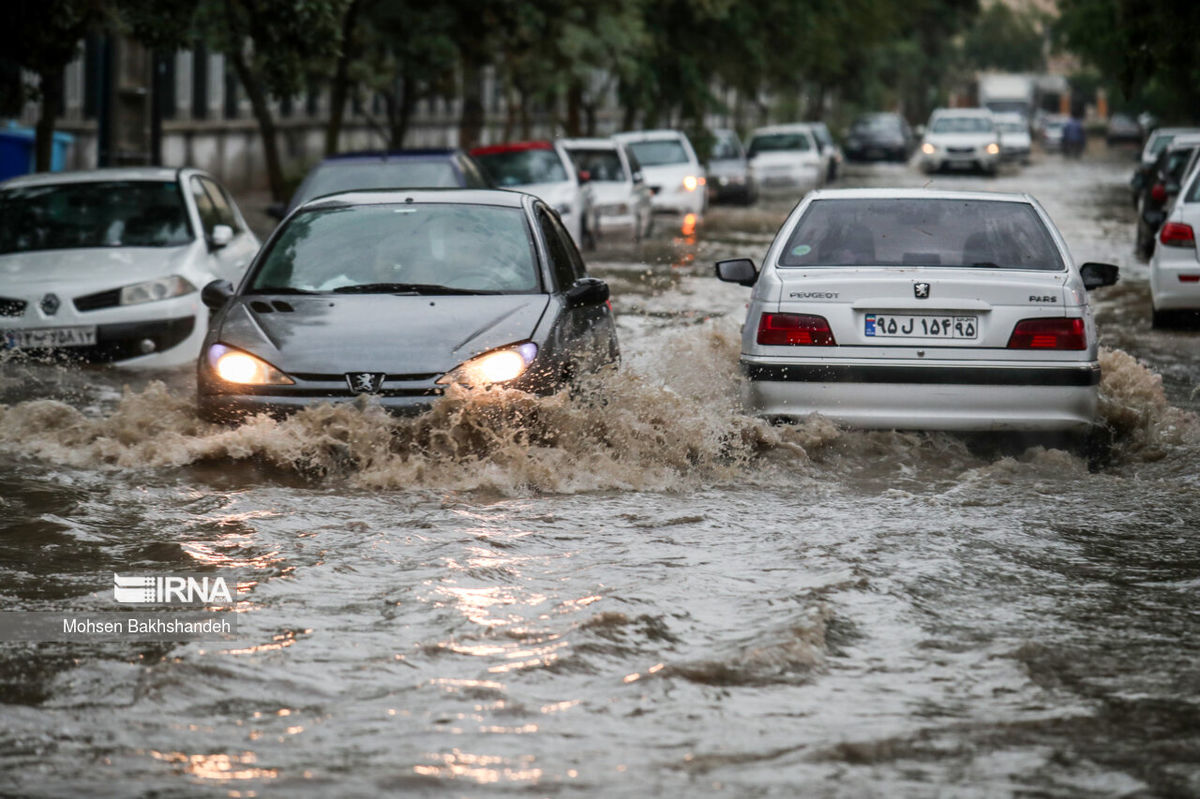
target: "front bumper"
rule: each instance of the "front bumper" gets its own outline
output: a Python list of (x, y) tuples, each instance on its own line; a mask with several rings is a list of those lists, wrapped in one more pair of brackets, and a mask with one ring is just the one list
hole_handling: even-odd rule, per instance
[(369, 401), (376, 402), (386, 410), (401, 415), (417, 415), (430, 409), (443, 392), (439, 389), (435, 393), (404, 395), (329, 394), (321, 396), (309, 396), (258, 394), (201, 394), (198, 398), (198, 414), (207, 421), (230, 423), (261, 413), (278, 418), (285, 417), (307, 407), (322, 404), (355, 404)]
[[(91, 362), (116, 362), (165, 352), (188, 340), (197, 328), (196, 319), (193, 315), (177, 318), (96, 325), (96, 345), (49, 349), (23, 349), (16, 351), (38, 359), (53, 358)], [(4, 320), (0, 318), (0, 329), (4, 328)], [(0, 349), (6, 345), (0, 340)]]
[(699, 216), (704, 213), (706, 201), (706, 191), (704, 187), (698, 187), (693, 191), (688, 191), (681, 187), (677, 189), (669, 189), (662, 187), (652, 195), (651, 200), (652, 211), (656, 212), (684, 213), (693, 213)]
[(940, 149), (933, 154), (922, 153), (920, 165), (927, 171), (939, 171), (944, 169), (961, 170), (977, 169), (988, 171), (994, 170), (999, 164), (1000, 156), (991, 154), (981, 149), (974, 149), (970, 151), (956, 152), (944, 149)]
[(872, 429), (912, 429), (966, 431), (1084, 431), (1094, 424), (1098, 401), (1099, 365), (1094, 362), (1068, 366), (1039, 363), (973, 365), (969, 366), (895, 365), (807, 362), (783, 363), (742, 358), (741, 365), (747, 378), (742, 397), (748, 410), (769, 418), (801, 418), (817, 413), (848, 426)]

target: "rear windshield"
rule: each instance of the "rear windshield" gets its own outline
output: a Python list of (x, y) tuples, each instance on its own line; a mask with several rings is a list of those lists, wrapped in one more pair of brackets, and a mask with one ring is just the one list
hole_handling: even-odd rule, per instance
[(104, 247), (169, 247), (187, 244), (193, 239), (179, 185), (173, 181), (100, 181), (17, 187), (0, 191), (0, 253), (40, 250)]
[(810, 151), (812, 147), (808, 134), (801, 132), (757, 135), (751, 140), (748, 152), (748, 157), (752, 158), (756, 155), (763, 152), (784, 151)]
[(562, 182), (569, 180), (567, 173), (557, 152), (549, 149), (533, 149), (502, 152), (474, 156), (496, 186), (503, 187), (522, 185)]
[(931, 131), (938, 134), (951, 133), (984, 133), (993, 131), (993, 124), (991, 120), (983, 117), (973, 116), (945, 116), (937, 119), (932, 124)]
[(533, 292), (540, 287), (535, 251), (524, 212), (516, 208), (462, 204), (405, 204), (318, 208), (293, 216), (267, 253), (250, 284), (253, 291), (333, 292), (357, 286), (379, 285), (382, 292), (391, 284), (412, 284), (474, 291)]
[(617, 152), (610, 149), (579, 149), (573, 148), (568, 151), (574, 164), (579, 170), (588, 172), (590, 180), (601, 182), (624, 182), (628, 180)]
[(387, 162), (382, 160), (374, 162), (336, 162), (319, 165), (309, 174), (293, 198), (291, 205), (295, 207), (315, 197), (346, 191), (394, 188), (442, 188), (459, 187), (461, 182), (450, 161), (405, 161)]
[(881, 116), (861, 117), (855, 120), (851, 128), (852, 132), (863, 133), (868, 131), (877, 132), (894, 132), (902, 130), (898, 117), (887, 115), (889, 116)]
[(967, 267), (1059, 271), (1065, 268), (1054, 241), (1033, 206), (1023, 202), (935, 199), (863, 199), (823, 199), (812, 202), (787, 242), (779, 264), (786, 267), (861, 266), (922, 266)]
[(662, 165), (690, 163), (690, 159), (682, 143), (676, 139), (665, 139), (663, 140), (655, 140), (631, 142), (629, 146), (642, 166), (646, 167)]

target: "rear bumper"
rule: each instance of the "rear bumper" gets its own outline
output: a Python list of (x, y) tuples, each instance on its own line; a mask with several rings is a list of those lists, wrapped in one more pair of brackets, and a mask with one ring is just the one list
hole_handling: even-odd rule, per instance
[(1154, 308), (1158, 310), (1200, 310), (1200, 282), (1183, 281), (1179, 277), (1200, 275), (1200, 264), (1195, 249), (1171, 247), (1156, 245), (1150, 269), (1152, 302)]
[(1022, 364), (1015, 366), (930, 366), (802, 363), (786, 364), (742, 360), (742, 369), (747, 378), (743, 398), (748, 409), (765, 417), (802, 418), (815, 412), (848, 426), (876, 429), (917, 429), (973, 431), (1029, 430), (1060, 431), (1087, 430), (1095, 421), (1100, 373), (1098, 364), (1088, 363), (1072, 366)]

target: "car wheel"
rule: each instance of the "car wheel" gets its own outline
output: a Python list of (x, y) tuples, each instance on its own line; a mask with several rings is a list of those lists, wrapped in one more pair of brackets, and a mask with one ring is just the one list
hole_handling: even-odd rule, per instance
[(1157, 329), (1165, 329), (1171, 327), (1172, 316), (1169, 311), (1156, 309), (1152, 309), (1151, 327)]

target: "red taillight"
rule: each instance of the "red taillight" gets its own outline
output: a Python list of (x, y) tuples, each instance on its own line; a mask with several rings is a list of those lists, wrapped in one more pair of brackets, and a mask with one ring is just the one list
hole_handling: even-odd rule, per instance
[(1161, 230), (1159, 238), (1162, 245), (1178, 247), (1195, 247), (1195, 238), (1193, 228), (1189, 225), (1177, 222), (1167, 222)]
[(1080, 318), (1040, 318), (1021, 320), (1015, 327), (1006, 347), (1013, 349), (1044, 349), (1067, 350), (1085, 350), (1087, 345), (1084, 321)]
[(1200, 282), (1200, 274), (1180, 274), (1178, 277), (1180, 282), (1191, 283), (1196, 282)]
[(757, 343), (765, 345), (800, 345), (833, 346), (836, 342), (828, 323), (824, 317), (813, 315), (763, 313), (760, 319), (757, 335)]
[(1165, 187), (1163, 183), (1156, 183), (1152, 188), (1150, 193), (1151, 199), (1158, 203), (1163, 203), (1167, 199), (1167, 195)]

